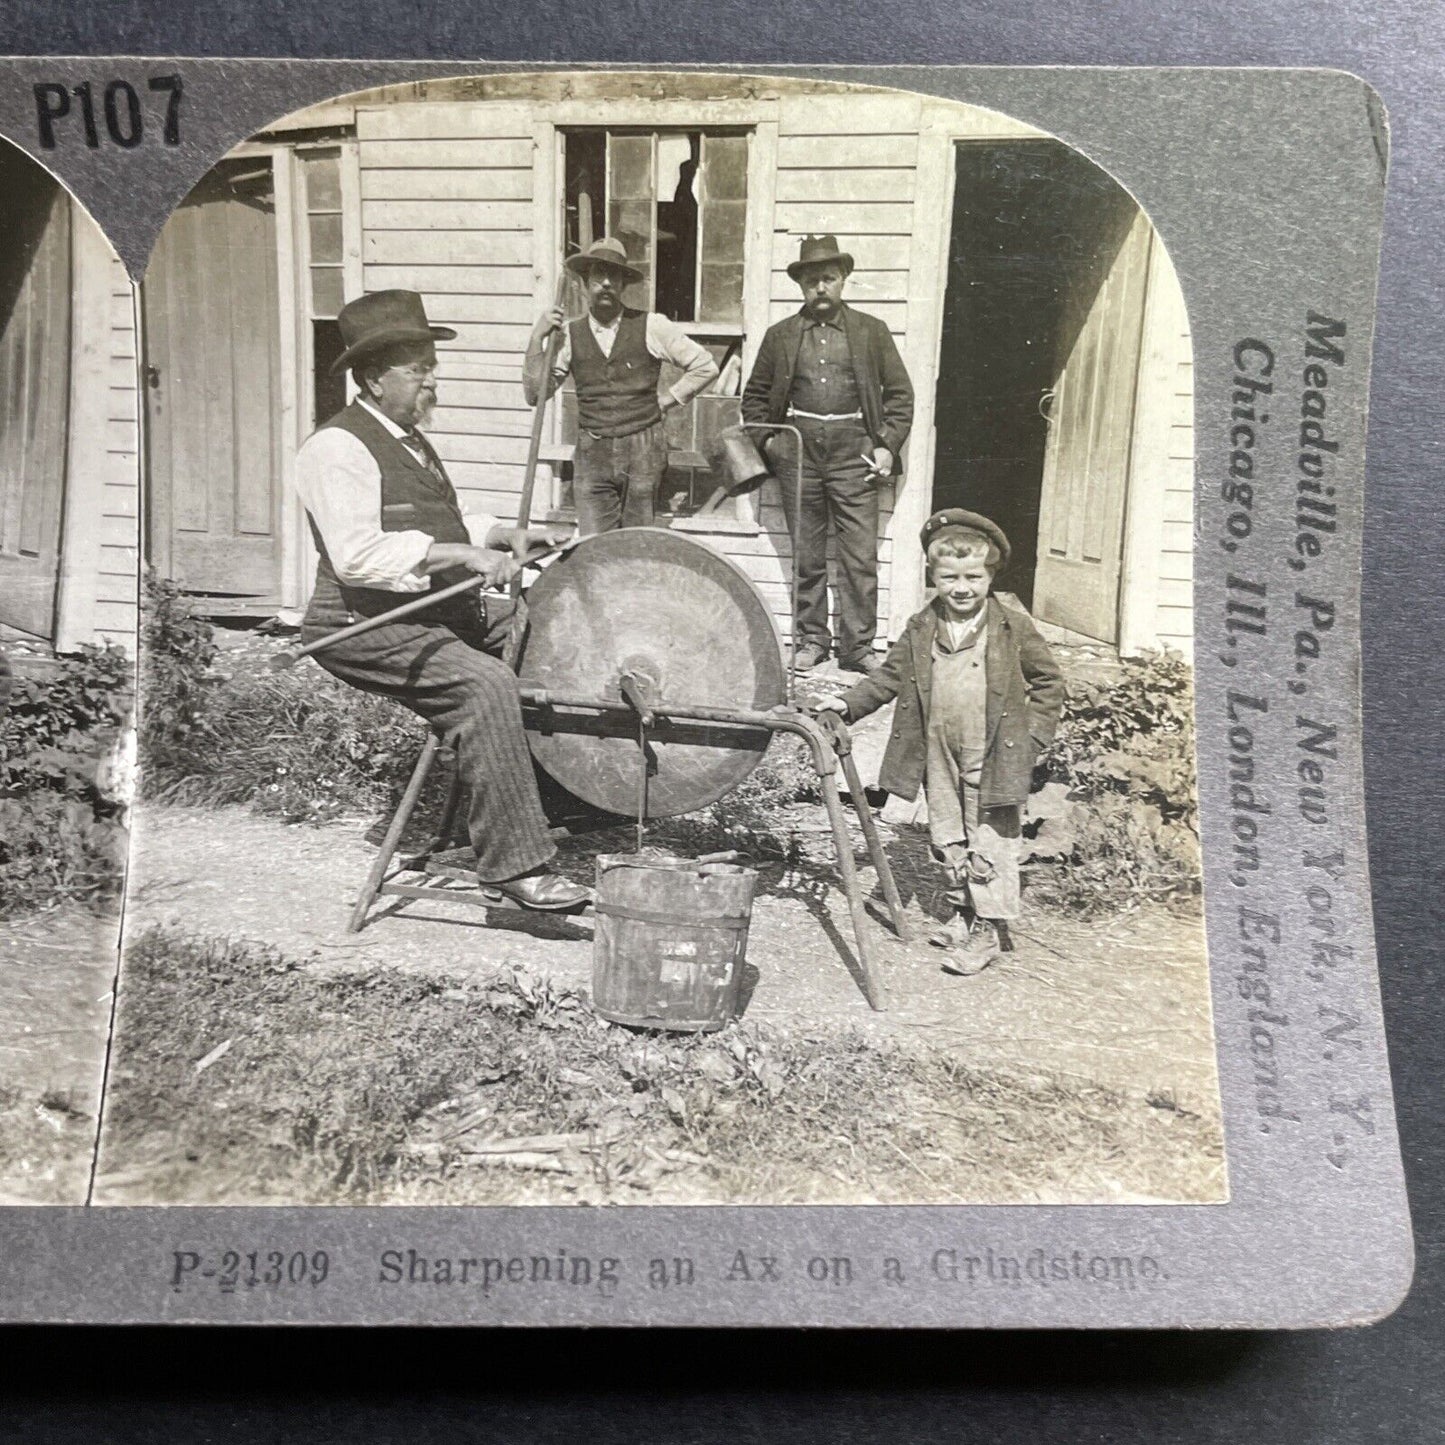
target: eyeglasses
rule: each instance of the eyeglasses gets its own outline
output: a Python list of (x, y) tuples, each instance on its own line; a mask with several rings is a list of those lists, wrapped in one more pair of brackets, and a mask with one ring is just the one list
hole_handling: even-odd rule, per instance
[(398, 372), (412, 380), (421, 380), (428, 376), (436, 377), (438, 364), (435, 362), (424, 364), (415, 363), (403, 365), (393, 365), (387, 369)]

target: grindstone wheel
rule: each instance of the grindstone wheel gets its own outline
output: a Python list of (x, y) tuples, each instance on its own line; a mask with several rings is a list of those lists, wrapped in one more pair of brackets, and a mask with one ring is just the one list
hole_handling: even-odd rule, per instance
[[(619, 711), (605, 714), (560, 705), (528, 708), (528, 740), (538, 764), (557, 782), (593, 807), (636, 817), (640, 804), (639, 718), (622, 696), (623, 674), (645, 678), (660, 715), (670, 706), (765, 711), (786, 700), (786, 679), (778, 630), (766, 604), (740, 569), (707, 546), (676, 532), (633, 527), (589, 537), (544, 572), (527, 594), (528, 623), (518, 662), (519, 684), (560, 697), (616, 702)], [(646, 734), (647, 779), (644, 817), (664, 818), (705, 808), (738, 786), (760, 762), (771, 735), (763, 729), (659, 718)]]

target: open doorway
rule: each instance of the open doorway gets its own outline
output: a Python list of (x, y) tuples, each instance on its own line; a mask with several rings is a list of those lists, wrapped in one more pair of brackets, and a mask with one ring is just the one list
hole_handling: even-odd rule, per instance
[(999, 586), (1017, 594), (1041, 619), (1107, 642), (1118, 641), (1118, 595), (1138, 359), (1151, 228), (1128, 193), (1085, 157), (1056, 140), (959, 142), (936, 406), (937, 443), (932, 505), (968, 507), (995, 518), (1012, 539), (1013, 563)]

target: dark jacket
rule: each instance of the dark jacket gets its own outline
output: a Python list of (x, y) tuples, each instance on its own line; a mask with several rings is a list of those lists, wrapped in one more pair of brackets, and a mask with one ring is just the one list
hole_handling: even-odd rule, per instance
[[(845, 303), (840, 308), (858, 389), (864, 423), (875, 446), (884, 446), (893, 454), (895, 474), (901, 470), (900, 454), (912, 426), (914, 393), (906, 369), (885, 323), (877, 318), (854, 310)], [(786, 424), (789, 400), (806, 321), (803, 310), (768, 328), (742, 395), (741, 409), (744, 422)]]
[[(1028, 797), (1034, 764), (1040, 752), (1052, 741), (1064, 700), (1065, 684), (1052, 652), (1021, 605), (989, 596), (985, 664), (987, 670), (986, 747), (980, 784), (980, 806), (1022, 805)], [(939, 619), (932, 603), (913, 616), (877, 671), (842, 695), (850, 723), (868, 715), (896, 697), (892, 731), (878, 779), (881, 788), (910, 800), (917, 797), (925, 772), (934, 640)]]

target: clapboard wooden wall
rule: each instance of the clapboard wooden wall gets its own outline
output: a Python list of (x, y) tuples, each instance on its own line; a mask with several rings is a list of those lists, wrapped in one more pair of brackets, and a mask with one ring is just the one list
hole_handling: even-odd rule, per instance
[[(715, 124), (723, 105), (733, 125), (749, 103), (756, 110), (749, 198), (749, 245), (771, 247), (768, 265), (750, 264), (745, 306), (748, 363), (766, 326), (796, 310), (800, 297), (786, 270), (805, 234), (833, 233), (858, 262), (846, 297), (890, 326), (920, 398), (933, 394), (937, 361), (926, 258), (946, 237), (947, 187), (939, 184), (952, 166), (936, 145), (939, 104), (903, 93), (834, 93), (755, 88), (749, 100), (689, 97), (687, 78), (677, 78), (678, 96), (653, 88), (642, 111), (635, 94), (616, 101), (600, 95), (529, 98), (517, 87), (496, 99), (400, 97), (356, 108), (363, 288), (405, 287), (423, 293), (432, 320), (456, 328), (458, 339), (442, 344), (441, 400), (432, 437), (467, 506), (511, 517), (520, 492), (530, 418), (521, 390), (521, 363), (531, 323), (551, 297), (557, 240), (556, 124)], [(1153, 426), (1149, 467), (1157, 487), (1145, 536), (1132, 538), (1135, 643), (1189, 648), (1192, 607), (1192, 382), (1187, 320), (1176, 295), (1171, 330), (1156, 334), (1155, 359), (1168, 369), (1168, 417)], [(776, 484), (769, 483), (736, 521), (711, 528), (692, 518), (679, 524), (737, 561), (767, 599), (787, 635), (790, 550)], [(880, 527), (880, 632), (891, 618), (896, 483), (883, 487)], [(915, 588), (914, 512), (927, 513), (927, 498), (911, 500), (898, 560), (910, 572), (900, 611)], [(972, 111), (961, 133), (1028, 131), (1004, 118)], [(931, 478), (915, 474), (902, 485), (928, 492)], [(926, 459), (929, 449), (918, 441), (911, 450)]]
[(1170, 370), (1173, 379), (1168, 440), (1162, 465), (1164, 486), (1164, 522), (1159, 559), (1160, 588), (1156, 604), (1154, 631), (1159, 643), (1191, 656), (1193, 641), (1193, 591), (1194, 505), (1193, 359), (1192, 342), (1186, 319), (1181, 317), (1180, 327), (1172, 332), (1173, 354)]
[(1130, 459), (1131, 477), (1125, 524), (1123, 576), (1120, 597), (1121, 647), (1127, 654), (1166, 647), (1192, 657), (1194, 502), (1192, 341), (1183, 294), (1162, 240), (1156, 234), (1152, 241)]
[(71, 651), (82, 645), (111, 643), (133, 654), (136, 640), (140, 509), (137, 347), (134, 292), (124, 269), (93, 221), (76, 205), (73, 225), (71, 361), (65, 472), (64, 516), (54, 643), (59, 651)]
[(522, 394), (521, 365), (528, 335), (539, 309), (537, 297), (544, 262), (536, 233), (537, 172), (551, 173), (536, 141), (537, 117), (529, 107), (480, 102), (406, 105), (357, 113), (364, 288), (369, 291), (398, 287), (422, 292), (431, 321), (457, 330), (456, 341), (442, 342), (440, 402), (429, 433), (468, 509), (514, 517), (522, 483), (531, 415)]
[(119, 259), (109, 260), (110, 294), (107, 406), (101, 524), (101, 539), (93, 627), (96, 639), (131, 649), (137, 625), (137, 575), (139, 534), (139, 441), (137, 359), (134, 298), (131, 283)]

